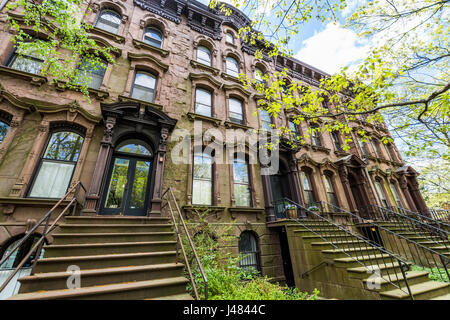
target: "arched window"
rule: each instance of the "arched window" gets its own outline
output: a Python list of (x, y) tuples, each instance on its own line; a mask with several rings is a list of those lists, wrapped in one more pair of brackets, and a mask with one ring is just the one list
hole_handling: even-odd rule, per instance
[(258, 83), (262, 83), (264, 82), (263, 78), (264, 76), (264, 72), (260, 69), (256, 67), (255, 70), (254, 75), (255, 79)]
[[(38, 235), (32, 235), (13, 253), (11, 255), (0, 267), (0, 269), (11, 269), (16, 268), (19, 264), (33, 247), (39, 239), (41, 237)], [(22, 237), (8, 244), (5, 249), (0, 252), (4, 253), (1, 255), (2, 259), (8, 255), (20, 241), (21, 241)], [(35, 257), (36, 252), (33, 252), (22, 267), (23, 268), (30, 268)], [(42, 258), (44, 254), (44, 248), (42, 248), (39, 258)]]
[(309, 172), (301, 171), (301, 177), (303, 189), (306, 205), (309, 206), (315, 203), (316, 202), (313, 187), (311, 180), (311, 175)]
[(239, 77), (239, 65), (237, 61), (237, 60), (232, 57), (227, 57), (226, 60), (226, 72), (227, 74), (235, 77)]
[(402, 208), (403, 206), (402, 202), (397, 191), (397, 189), (394, 183), (392, 181), (390, 184), (390, 188), (395, 200), (396, 204), (397, 204), (398, 208)]
[(341, 143), (339, 137), (338, 133), (333, 131), (332, 133), (331, 131), (332, 138), (337, 152), (338, 151), (343, 151)]
[(212, 95), (210, 91), (201, 88), (197, 88), (196, 90), (195, 101), (195, 113), (211, 117), (212, 115)]
[(325, 187), (327, 195), (328, 202), (337, 207), (339, 206), (339, 204), (337, 198), (336, 193), (332, 179), (332, 178), (329, 174), (325, 174), (324, 176), (325, 180)]
[(146, 27), (145, 30), (143, 37), (143, 42), (158, 48), (162, 48), (163, 38), (162, 32), (158, 29), (154, 27)]
[(232, 33), (231, 32), (227, 32), (225, 36), (226, 43), (234, 44), (234, 37)]
[(229, 98), (229, 120), (234, 123), (243, 124), (244, 120), (243, 115), (243, 104), (241, 100), (234, 98)]
[(209, 154), (205, 153), (194, 153), (193, 175), (192, 196), (192, 204), (205, 205), (211, 205), (212, 203), (213, 178), (212, 171), (212, 158)]
[(247, 161), (242, 159), (236, 156), (233, 163), (233, 176), (234, 188), (235, 206), (251, 207), (251, 193), (249, 177), (248, 165)]
[(47, 146), (41, 158), (36, 175), (28, 197), (47, 198), (60, 198), (65, 195), (69, 186), (82, 146), (84, 139), (81, 135), (70, 131), (57, 131), (52, 134), (50, 138)]
[[(36, 74), (40, 72), (42, 65), (44, 61), (43, 56), (26, 43), (22, 48), (16, 48), (8, 63), (8, 67), (21, 71)], [(40, 40), (34, 40), (37, 41), (42, 41)]]
[(242, 257), (240, 261), (240, 267), (244, 269), (248, 269), (252, 268), (259, 272), (261, 271), (260, 264), (259, 259), (260, 261), (260, 256), (259, 251), (258, 242), (255, 236), (252, 232), (248, 231), (243, 231), (240, 236), (239, 240), (238, 245), (239, 252)]
[(390, 157), (391, 159), (391, 161), (397, 161), (393, 147), (391, 144), (387, 144), (386, 146)]
[(95, 89), (100, 89), (102, 84), (105, 73), (107, 67), (107, 63), (103, 60), (101, 65), (92, 63), (92, 61), (86, 57), (84, 57), (77, 67), (79, 78), (78, 80), (80, 84), (85, 84), (87, 87)]
[(197, 51), (197, 62), (199, 62), (206, 65), (211, 66), (211, 53), (209, 49), (207, 47), (203, 46), (198, 46)]
[(147, 72), (137, 71), (135, 77), (134, 82), (132, 88), (131, 97), (133, 98), (142, 100), (150, 102), (154, 102), (156, 90), (156, 85), (157, 77)]
[(121, 15), (116, 12), (112, 10), (108, 9), (103, 9), (100, 13), (96, 22), (95, 27), (109, 32), (115, 34), (117, 34), (119, 30), (121, 22)]
[(262, 109), (260, 110), (261, 122), (261, 128), (265, 130), (269, 131), (273, 128), (271, 126), (272, 122), (271, 117), (268, 111), (264, 109)]
[(379, 196), (383, 206), (386, 207), (388, 207), (388, 203), (382, 186), (380, 181), (378, 180), (375, 181), (375, 187), (376, 185), (377, 192)]
[(288, 122), (290, 133), (291, 131), (294, 140), (300, 140), (299, 131), (297, 125), (292, 121), (294, 120), (289, 120)]
[(311, 130), (313, 130), (311, 134), (312, 144), (315, 146), (322, 146), (320, 134), (320, 130), (318, 126), (313, 126), (312, 125)]

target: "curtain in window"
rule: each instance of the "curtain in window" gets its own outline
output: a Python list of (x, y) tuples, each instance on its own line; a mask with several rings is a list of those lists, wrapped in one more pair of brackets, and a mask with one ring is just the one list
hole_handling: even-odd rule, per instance
[(249, 181), (248, 166), (247, 161), (243, 160), (244, 159), (235, 158), (233, 164), (233, 173), (234, 189), (235, 205), (238, 206), (247, 206), (245, 207), (251, 206), (251, 197)]
[(211, 117), (212, 113), (211, 111), (212, 101), (212, 96), (210, 92), (206, 90), (199, 88), (196, 89), (195, 104), (195, 113)]
[(210, 155), (203, 153), (194, 155), (193, 175), (192, 198), (192, 204), (211, 205), (212, 203), (212, 159)]
[(241, 124), (243, 123), (243, 111), (242, 102), (239, 100), (230, 97), (229, 102), (229, 115), (230, 121)]
[(211, 57), (210, 50), (207, 48), (203, 46), (198, 46), (197, 51), (197, 61), (201, 63), (206, 65), (211, 66)]
[(239, 75), (239, 67), (238, 63), (235, 59), (231, 57), (227, 57), (226, 60), (226, 64), (227, 74), (232, 75), (230, 76), (238, 77)]
[(138, 99), (150, 102), (153, 102), (155, 97), (156, 77), (150, 74), (142, 72), (137, 72), (135, 78), (131, 95), (132, 98)]

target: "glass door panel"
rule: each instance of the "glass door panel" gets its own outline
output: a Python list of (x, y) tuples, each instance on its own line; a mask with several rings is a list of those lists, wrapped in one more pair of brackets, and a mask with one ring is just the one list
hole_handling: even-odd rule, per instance
[(105, 203), (105, 208), (110, 209), (120, 209), (123, 207), (125, 191), (127, 187), (127, 183), (128, 171), (130, 164), (130, 160), (128, 159), (116, 158), (114, 162), (113, 168), (109, 184), (109, 186)]
[(130, 209), (141, 209), (141, 210), (145, 208), (145, 203), (147, 191), (147, 187), (148, 179), (150, 168), (150, 161), (145, 161), (137, 160), (136, 163), (133, 180), (133, 185), (131, 191), (130, 201), (128, 205)]

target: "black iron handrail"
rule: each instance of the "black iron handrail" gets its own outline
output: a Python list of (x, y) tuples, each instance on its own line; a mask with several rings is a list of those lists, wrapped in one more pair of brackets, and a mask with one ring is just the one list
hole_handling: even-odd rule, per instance
[(450, 210), (441, 209), (437, 208), (430, 208), (428, 209), (431, 216), (434, 220), (441, 221), (441, 222), (444, 221), (450, 222)]
[[(289, 199), (285, 198), (274, 202), (276, 218), (289, 218), (319, 237), (324, 241), (350, 258), (362, 266), (369, 272), (373, 273), (385, 266), (386, 275), (378, 274), (378, 276), (396, 288), (409, 295), (410, 299), (414, 299), (413, 295), (410, 289), (406, 275), (406, 271), (410, 269), (410, 264), (400, 256), (375, 243), (364, 238), (360, 235), (341, 225), (319, 214), (320, 208), (315, 209), (315, 205), (307, 208)], [(302, 222), (308, 218), (311, 218), (324, 228), (332, 226), (338, 229), (334, 232), (330, 231), (327, 232), (328, 236), (326, 237)], [(394, 266), (397, 263), (404, 279), (399, 279), (398, 272), (394, 267), (391, 271), (388, 266)], [(287, 210), (295, 210), (296, 216), (286, 216)], [(369, 248), (375, 249), (372, 258)], [(353, 249), (354, 255), (348, 253), (349, 249)], [(400, 284), (404, 281), (405, 287)], [(279, 212), (281, 208), (284, 212)]]
[[(197, 301), (199, 298), (197, 288), (195, 282), (187, 256), (181, 236), (180, 225), (183, 229), (185, 233), (195, 259), (198, 265), (199, 269), (204, 281), (205, 299), (206, 301), (208, 298), (208, 281), (206, 276), (204, 272), (202, 264), (198, 256), (194, 245), (185, 222), (175, 197), (171, 188), (168, 188), (163, 194), (161, 198), (167, 202), (165, 203), (163, 202), (161, 209), (170, 208), (164, 211), (168, 211), (172, 219), (173, 223), (177, 236), (176, 264), (178, 261), (178, 250), (180, 246), (186, 266), (196, 299)], [(178, 219), (175, 218), (170, 200), (174, 202), (175, 207), (178, 214)]]
[[(407, 243), (400, 242), (400, 243), (389, 237), (385, 237), (383, 240), (388, 242), (390, 249), (407, 259), (411, 259), (414, 264), (430, 270), (428, 271), (444, 282), (449, 282), (450, 275), (447, 265), (449, 264), (450, 260), (447, 256), (431, 248), (421, 244), (414, 240), (400, 234), (372, 220), (362, 217), (335, 205), (322, 201), (319, 202), (315, 203), (322, 211), (333, 212), (339, 212), (347, 214), (351, 218), (354, 223), (361, 224), (370, 227), (374, 227), (402, 240)], [(443, 268), (447, 276), (448, 277), (443, 277), (438, 268)], [(366, 235), (362, 235), (367, 239), (370, 240)], [(439, 262), (435, 260), (438, 258)]]
[(401, 207), (387, 207), (388, 209), (412, 218), (422, 222), (426, 224), (431, 225), (444, 231), (449, 230), (450, 230), (450, 224), (435, 218), (435, 217), (432, 213), (433, 209), (429, 209), (428, 212), (429, 214), (430, 212), (430, 216), (425, 215), (421, 213), (412, 211)]
[[(436, 226), (432, 224), (421, 221), (417, 217), (413, 217), (403, 214), (400, 212), (393, 211), (388, 208), (382, 207), (375, 205), (369, 205), (362, 209), (363, 215), (371, 219), (378, 219), (394, 223), (398, 226), (404, 229), (414, 232), (421, 231), (425, 231), (425, 236), (427, 240), (432, 242), (437, 245), (444, 246), (448, 252), (450, 250), (450, 246), (448, 243), (450, 234), (449, 231), (443, 229)], [(440, 238), (445, 241), (440, 241), (436, 240), (436, 236)]]
[[(16, 267), (10, 275), (3, 283), (0, 287), (0, 293), (4, 290), (8, 284), (22, 267), (33, 253), (36, 252), (35, 257), (32, 263), (31, 275), (33, 275), (36, 264), (40, 256), (46, 237), (58, 226), (57, 224), (61, 218), (67, 215), (66, 213), (73, 204), (72, 216), (76, 211), (76, 206), (81, 203), (78, 199), (78, 197), (82, 188), (86, 196), (86, 190), (80, 180), (74, 185), (73, 185), (61, 199), (40, 219), (12, 249), (12, 250), (3, 257), (0, 261), (0, 267), (8, 260), (10, 256), (22, 246), (36, 231), (41, 225), (45, 223), (43, 231), (39, 239)], [(75, 190), (75, 195), (64, 208), (50, 226), (49, 226), (52, 214)], [(84, 199), (81, 205), (84, 206)]]

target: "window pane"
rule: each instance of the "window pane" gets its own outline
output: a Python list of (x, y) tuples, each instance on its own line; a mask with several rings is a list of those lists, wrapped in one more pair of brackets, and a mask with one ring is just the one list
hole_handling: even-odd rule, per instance
[(256, 80), (261, 83), (262, 81), (263, 83), (263, 77), (264, 73), (258, 68), (255, 68), (255, 80)]
[(136, 75), (133, 87), (132, 94), (132, 98), (138, 99), (146, 101), (153, 102), (154, 98), (156, 82), (156, 78), (152, 75), (146, 73), (138, 72)]
[(388, 204), (383, 190), (380, 182), (378, 181), (375, 182), (375, 183), (377, 191), (379, 195), (380, 199), (382, 203), (385, 207), (388, 207)]
[(240, 261), (240, 267), (248, 269), (249, 268), (253, 268), (259, 271), (258, 254), (259, 252), (256, 237), (251, 233), (245, 231), (241, 233), (238, 244), (239, 253), (240, 253), (242, 257)]
[(248, 184), (236, 184), (235, 182), (234, 187), (235, 205), (238, 206), (243, 206), (247, 207), (251, 205), (250, 196), (250, 190)]
[(130, 201), (129, 205), (131, 209), (143, 209), (145, 206), (145, 202), (147, 190), (147, 183), (149, 174), (150, 166), (150, 161), (136, 161), (136, 166), (134, 178), (131, 195)]
[(162, 34), (158, 29), (154, 28), (147, 28), (143, 38), (143, 42), (147, 43), (153, 46), (160, 48), (162, 47), (162, 43), (163, 37), (162, 39)]
[(28, 57), (29, 56), (18, 56), (16, 53), (15, 56), (9, 66), (11, 68), (25, 72), (36, 74), (38, 74), (41, 68), (42, 63), (43, 61)]
[(149, 147), (143, 145), (141, 141), (127, 140), (119, 144), (119, 145), (116, 150), (120, 152), (135, 154), (149, 156), (153, 155), (152, 154)]
[(212, 181), (208, 180), (198, 180), (194, 179), (193, 181), (192, 202), (193, 204), (206, 205), (211, 205), (212, 201)]
[(239, 67), (238, 63), (235, 59), (231, 57), (227, 57), (226, 60), (226, 64), (227, 74), (237, 77), (239, 76)]
[(0, 121), (0, 144), (3, 141), (8, 131), (9, 127), (9, 125), (7, 123)]
[(270, 115), (268, 111), (264, 109), (262, 109), (261, 111), (260, 109), (261, 120), (262, 128), (269, 131), (271, 130), (271, 119)]
[(310, 183), (309, 178), (308, 178), (306, 173), (303, 171), (301, 172), (302, 182), (304, 190), (310, 190), (312, 189)]
[(76, 162), (78, 158), (84, 139), (79, 135), (75, 133), (71, 132), (55, 132), (52, 136), (44, 156), (43, 158), (47, 159), (56, 160), (69, 161)]
[(197, 50), (197, 61), (206, 65), (211, 65), (211, 61), (210, 50), (207, 48), (203, 46), (199, 46)]
[(212, 95), (209, 91), (202, 89), (196, 89), (196, 93), (195, 100), (196, 98), (195, 111), (196, 113), (201, 114), (207, 116), (211, 116)]
[(104, 61), (102, 65), (93, 64), (89, 63), (85, 57), (78, 67), (78, 71), (80, 75), (80, 84), (84, 84), (91, 88), (96, 89), (100, 89), (103, 79), (107, 66), (107, 65)]
[(43, 160), (38, 174), (33, 185), (32, 191), (30, 193), (30, 197), (51, 198), (60, 198), (64, 196), (67, 191), (72, 175), (75, 164), (71, 163), (66, 163)]
[(124, 192), (127, 182), (127, 177), (129, 164), (129, 160), (125, 159), (116, 158), (114, 164), (113, 170), (110, 181), (107, 197), (105, 204), (105, 208), (121, 208), (123, 199)]
[(116, 34), (118, 33), (121, 21), (121, 16), (113, 11), (107, 10), (108, 11), (103, 11), (101, 12), (96, 24), (96, 27), (103, 30)]
[(392, 183), (391, 182), (390, 187), (392, 192), (395, 200), (398, 206), (398, 207), (402, 207), (402, 203), (400, 199), (399, 194), (398, 195), (397, 190), (394, 184)]
[(203, 154), (198, 154), (194, 155), (193, 177), (197, 179), (211, 179), (212, 177), (212, 160), (210, 156), (206, 154), (202, 153)]
[(234, 44), (234, 36), (229, 32), (227, 32), (226, 35), (226, 42), (229, 43)]
[(146, 73), (138, 72), (136, 75), (134, 84), (137, 85), (148, 88), (153, 89), (155, 89), (156, 81), (156, 77), (155, 77), (152, 75)]
[(232, 98), (230, 98), (229, 101), (229, 115), (230, 121), (241, 123), (243, 122), (243, 119), (242, 102), (236, 99)]
[(243, 160), (239, 159), (235, 159), (233, 165), (233, 172), (234, 182), (243, 183), (247, 183), (249, 182), (248, 173), (248, 169), (247, 162)]

